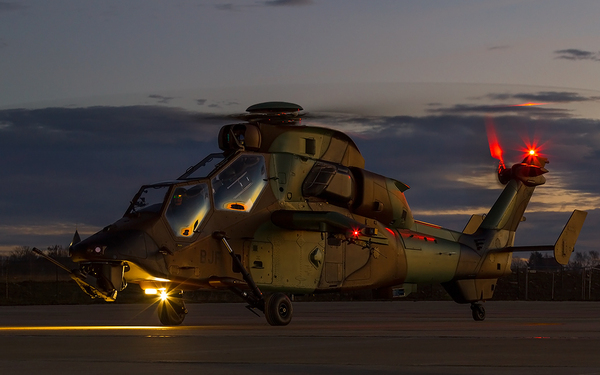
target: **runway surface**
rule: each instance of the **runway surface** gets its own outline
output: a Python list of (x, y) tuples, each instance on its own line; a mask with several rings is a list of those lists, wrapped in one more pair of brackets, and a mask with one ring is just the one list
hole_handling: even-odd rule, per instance
[(0, 308), (0, 373), (5, 374), (179, 374), (184, 373), (207, 374), (542, 374), (600, 374), (600, 302), (486, 302), (487, 318), (482, 322), (472, 321), (469, 306), (446, 302), (402, 302), (331, 302), (295, 303), (293, 323), (285, 327), (270, 327), (263, 317), (256, 317), (240, 304), (191, 304), (184, 325), (177, 327), (161, 327), (152, 305), (22, 306)]

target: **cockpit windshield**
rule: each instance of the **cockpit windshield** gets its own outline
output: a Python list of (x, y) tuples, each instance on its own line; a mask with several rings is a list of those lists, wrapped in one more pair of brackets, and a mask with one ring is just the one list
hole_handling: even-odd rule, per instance
[[(249, 212), (268, 183), (266, 165), (264, 156), (257, 154), (239, 154), (230, 162), (221, 154), (212, 154), (190, 169), (177, 180), (143, 186), (132, 201), (126, 215), (136, 215), (143, 212), (154, 213), (158, 214), (163, 212), (165, 218), (176, 237), (183, 238), (190, 238), (196, 233), (200, 231), (203, 223), (211, 214), (211, 210), (213, 203), (216, 210), (225, 211), (230, 210), (234, 211)], [(214, 175), (211, 179), (194, 177), (197, 175)]]
[(192, 236), (194, 232), (198, 229), (210, 210), (210, 201), (208, 185), (205, 183), (200, 183), (193, 185), (179, 186), (175, 188), (170, 199), (165, 216), (169, 224), (177, 237), (182, 237), (186, 238)]
[(264, 157), (262, 155), (246, 154), (242, 154), (228, 166), (211, 180), (213, 190), (215, 209), (220, 210), (231, 210), (236, 211), (249, 212), (267, 183), (267, 174)]
[(141, 212), (147, 212), (156, 213), (160, 212), (162, 206), (170, 186), (166, 185), (150, 185), (142, 187), (142, 188), (131, 203), (127, 213), (129, 214)]

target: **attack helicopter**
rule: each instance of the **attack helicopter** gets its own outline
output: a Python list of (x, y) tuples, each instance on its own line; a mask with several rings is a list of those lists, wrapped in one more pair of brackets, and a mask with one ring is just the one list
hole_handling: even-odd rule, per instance
[(506, 186), (486, 215), (473, 215), (461, 233), (414, 219), (404, 194), (410, 187), (400, 181), (365, 170), (365, 161), (352, 139), (342, 132), (326, 128), (300, 125), (303, 107), (285, 102), (268, 102), (250, 106), (239, 122), (221, 127), (218, 136), (219, 153), (209, 155), (174, 180), (144, 185), (136, 193), (122, 218), (82, 241), (77, 232), (69, 249), (70, 258), (80, 266), (72, 271), (39, 251), (34, 250), (67, 271), (84, 292), (93, 297), (112, 302), (128, 284), (138, 284), (146, 294), (159, 296), (158, 317), (163, 325), (180, 325), (188, 312), (183, 297), (185, 292), (199, 289), (231, 291), (243, 299), (251, 311), (264, 313), (268, 324), (278, 326), (290, 324), (294, 308), (288, 295), (342, 292), (370, 289), (389, 296), (404, 296), (415, 290), (418, 283), (440, 283), (456, 303), (470, 304), (473, 320), (485, 320), (483, 302), (493, 297), (498, 278), (511, 273), (512, 252), (552, 250), (558, 263), (567, 264), (586, 216), (584, 211), (574, 211), (554, 245), (514, 247), (515, 233), (535, 188), (545, 183), (546, 159), (532, 150), (521, 162), (506, 168), (497, 142), (490, 139), (491, 155), (499, 159), (498, 180)]

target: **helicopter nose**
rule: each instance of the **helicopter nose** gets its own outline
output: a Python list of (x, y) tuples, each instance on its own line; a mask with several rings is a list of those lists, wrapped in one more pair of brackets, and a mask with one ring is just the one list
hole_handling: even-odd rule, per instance
[(72, 245), (69, 248), (69, 255), (73, 261), (77, 262), (82, 261), (95, 260), (100, 258), (105, 254), (106, 245), (101, 245), (102, 242), (98, 240), (96, 235), (94, 235), (87, 239)]
[(148, 253), (153, 251), (157, 251), (158, 247), (149, 235), (143, 231), (135, 230), (127, 230), (123, 231), (99, 232), (80, 242), (72, 245), (69, 249), (70, 256), (74, 262), (101, 260), (120, 260), (132, 256), (140, 258), (146, 258)]

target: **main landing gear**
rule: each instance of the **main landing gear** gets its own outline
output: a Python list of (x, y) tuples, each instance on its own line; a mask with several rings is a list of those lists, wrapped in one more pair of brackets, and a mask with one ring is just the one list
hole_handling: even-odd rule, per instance
[(267, 322), (273, 326), (284, 326), (291, 322), (293, 311), (292, 303), (285, 293), (274, 293), (265, 299), (262, 293), (254, 281), (252, 277), (245, 268), (240, 260), (233, 250), (228, 242), (224, 232), (214, 232), (213, 237), (219, 240), (224, 244), (232, 259), (234, 267), (241, 273), (244, 280), (250, 288), (250, 293), (233, 286), (229, 288), (248, 303), (248, 307), (252, 312), (257, 313), (252, 309), (257, 309), (264, 312)]
[(482, 321), (485, 319), (485, 315), (486, 315), (485, 309), (482, 304), (478, 303), (473, 303), (471, 304), (472, 316), (475, 321)]
[(281, 326), (289, 324), (292, 318), (293, 308), (292, 304), (289, 298), (285, 294), (281, 293), (274, 293), (267, 298), (265, 303), (265, 307), (264, 311), (266, 319), (269, 324), (273, 326)]

